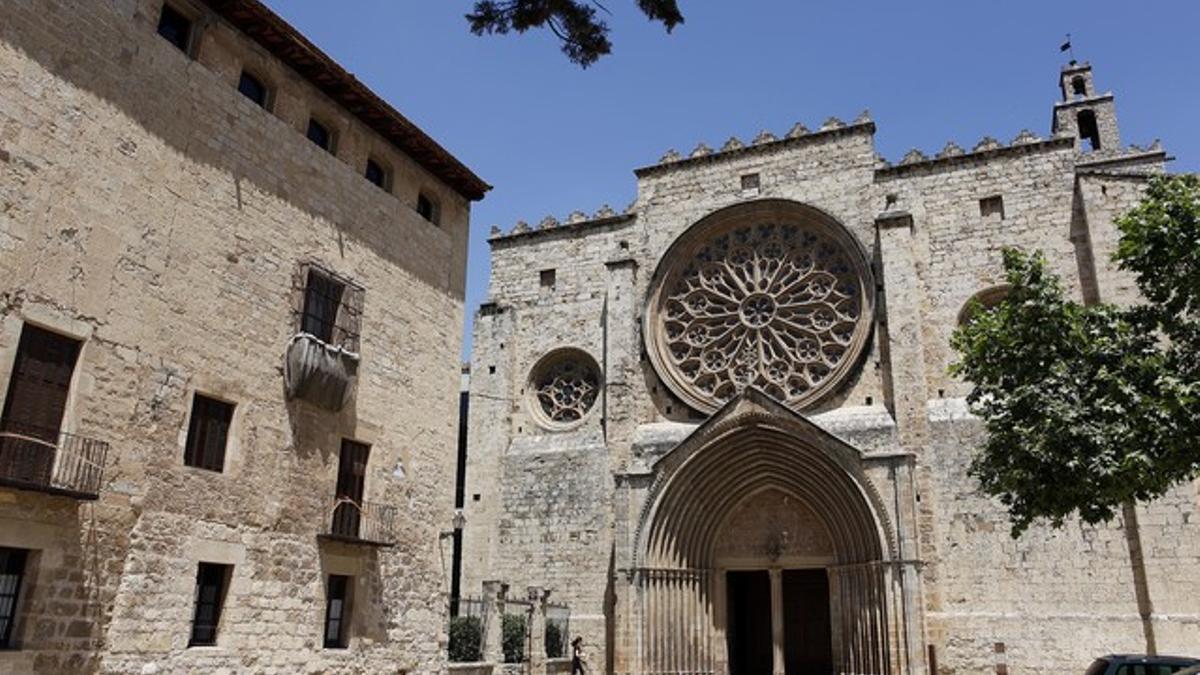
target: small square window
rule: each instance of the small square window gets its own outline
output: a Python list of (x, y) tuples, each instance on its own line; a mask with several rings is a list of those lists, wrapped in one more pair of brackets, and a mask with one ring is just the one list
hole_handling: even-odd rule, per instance
[(318, 146), (327, 151), (332, 152), (332, 135), (328, 128), (315, 119), (310, 118), (306, 135), (308, 139)]
[(219, 472), (223, 469), (227, 440), (234, 409), (233, 404), (218, 400), (196, 393), (193, 399), (192, 411), (189, 426), (184, 459), (186, 465)]
[(192, 21), (183, 14), (168, 4), (163, 4), (161, 11), (157, 31), (162, 37), (185, 53), (189, 53), (192, 29)]
[(206, 563), (201, 562), (198, 567), (196, 582), (194, 604), (194, 613), (191, 636), (187, 646), (211, 646), (216, 644), (217, 632), (233, 565)]
[(540, 272), (540, 286), (545, 289), (552, 290), (555, 288), (556, 282), (556, 269), (547, 269)]
[(439, 215), (436, 203), (429, 196), (424, 193), (420, 193), (418, 197), (416, 209), (419, 215), (434, 224), (438, 224)]
[(365, 174), (365, 178), (373, 184), (382, 189), (387, 190), (387, 179), (388, 175), (386, 169), (379, 163), (372, 159), (368, 159), (366, 163)]
[(350, 621), (350, 606), (353, 581), (353, 577), (342, 575), (329, 575), (326, 590), (326, 613), (324, 635), (324, 647), (328, 649), (345, 649), (348, 645), (348, 625)]
[(238, 91), (262, 108), (266, 109), (268, 105), (268, 96), (269, 90), (263, 82), (247, 72), (243, 71), (241, 74), (238, 87)]
[(760, 174), (756, 173), (741, 175), (741, 187), (743, 191), (756, 190), (760, 189)]
[(994, 218), (1003, 220), (1005, 216), (1002, 196), (997, 195), (981, 199), (979, 202), (980, 213), (983, 218)]

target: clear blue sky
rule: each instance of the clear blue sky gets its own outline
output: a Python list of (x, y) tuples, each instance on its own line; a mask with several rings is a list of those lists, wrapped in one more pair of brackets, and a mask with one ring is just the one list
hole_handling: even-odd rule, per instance
[(913, 146), (931, 155), (951, 139), (968, 148), (986, 134), (1007, 142), (1023, 127), (1047, 136), (1065, 32), (1072, 34), (1077, 59), (1092, 62), (1098, 89), (1114, 91), (1123, 142), (1143, 144), (1160, 137), (1175, 160), (1172, 171), (1200, 171), (1200, 0), (939, 0), (935, 2), (883, 0), (678, 0), (687, 22), (670, 35), (638, 13), (634, 0), (606, 0), (615, 52), (585, 71), (566, 60), (549, 34), (474, 37), (463, 19), (471, 0), (268, 0), (269, 5), (496, 187), (473, 211), (467, 299), (468, 321), (486, 295), (489, 260), (486, 235), (493, 222), (508, 230), (519, 218), (535, 223), (549, 213), (561, 218), (576, 209), (590, 213), (605, 203), (622, 210), (635, 196), (634, 168), (655, 162), (669, 147), (687, 152), (701, 140), (716, 148), (733, 134), (747, 141), (764, 128), (782, 136), (797, 120), (813, 128), (832, 115), (848, 120), (869, 108), (876, 123), (877, 151), (894, 162)]

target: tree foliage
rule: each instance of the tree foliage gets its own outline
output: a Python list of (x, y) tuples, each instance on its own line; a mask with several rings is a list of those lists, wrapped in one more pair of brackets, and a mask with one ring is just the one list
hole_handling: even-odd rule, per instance
[(967, 400), (985, 424), (988, 437), (969, 467), (985, 494), (998, 498), (1009, 510), (1014, 537), (1042, 518), (1057, 526), (1074, 513), (1090, 524), (1111, 519), (1123, 503), (1153, 499), (1180, 482), (1200, 475), (1200, 371), (1195, 356), (1200, 326), (1200, 184), (1195, 177), (1153, 178), (1143, 203), (1116, 221), (1123, 234), (1116, 258), (1122, 268), (1133, 273), (1146, 301), (1136, 306), (1084, 305), (1070, 300), (1042, 254), (1005, 250), (1003, 258), (1009, 294), (991, 309), (978, 308), (951, 339), (960, 359), (950, 370), (974, 384)]
[[(532, 28), (548, 28), (559, 38), (562, 50), (570, 60), (585, 68), (611, 52), (608, 24), (597, 15), (597, 8), (607, 13), (605, 6), (593, 0), (477, 0), (471, 13), (466, 15), (471, 31), (477, 35), (492, 34), (523, 33)], [(638, 7), (650, 20), (662, 23), (668, 33), (685, 20), (674, 0), (637, 0)]]
[(456, 616), (451, 619), (449, 633), (449, 661), (456, 663), (482, 661), (483, 624), (478, 616)]
[(522, 614), (504, 614), (502, 621), (501, 629), (502, 635), (502, 648), (505, 663), (519, 663), (525, 660), (525, 647), (527, 635), (527, 623), (526, 616)]

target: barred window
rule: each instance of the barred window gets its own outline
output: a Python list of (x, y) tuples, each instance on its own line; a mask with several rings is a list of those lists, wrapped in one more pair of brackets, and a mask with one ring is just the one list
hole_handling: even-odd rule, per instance
[(28, 550), (0, 547), (0, 649), (9, 649), (15, 646), (14, 629), (16, 622), (18, 605), (28, 554)]
[(358, 352), (363, 289), (347, 279), (314, 265), (301, 265), (297, 288), (298, 331), (311, 335), (328, 344), (354, 352)]
[(224, 564), (200, 563), (198, 567), (194, 603), (194, 613), (191, 636), (188, 646), (211, 646), (216, 644), (217, 633), (226, 593), (233, 566)]

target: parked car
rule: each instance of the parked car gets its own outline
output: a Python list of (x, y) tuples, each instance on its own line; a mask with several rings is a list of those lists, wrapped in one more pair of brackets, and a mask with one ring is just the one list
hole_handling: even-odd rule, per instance
[(1153, 656), (1133, 654), (1111, 654), (1097, 659), (1088, 668), (1085, 675), (1184, 675), (1184, 673), (1197, 673), (1200, 668), (1200, 659), (1184, 657), (1164, 656)]

